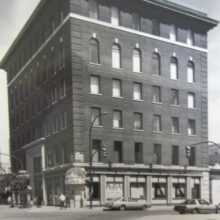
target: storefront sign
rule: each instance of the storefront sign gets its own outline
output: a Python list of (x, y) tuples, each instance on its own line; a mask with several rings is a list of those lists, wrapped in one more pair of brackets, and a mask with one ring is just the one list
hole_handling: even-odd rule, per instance
[(107, 183), (106, 188), (106, 196), (107, 200), (109, 198), (116, 198), (123, 197), (123, 184), (121, 183)]
[(85, 176), (86, 178), (85, 170), (82, 168), (72, 168), (68, 170), (67, 169), (65, 176), (65, 184), (73, 184), (71, 185), (85, 184)]

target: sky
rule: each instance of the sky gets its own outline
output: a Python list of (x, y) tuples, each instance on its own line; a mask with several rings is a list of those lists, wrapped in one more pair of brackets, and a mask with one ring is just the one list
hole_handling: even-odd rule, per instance
[[(220, 134), (218, 130), (220, 127), (220, 117), (218, 117), (220, 105), (220, 79), (219, 75), (220, 65), (220, 24), (218, 27), (210, 31), (208, 37), (208, 42), (209, 46), (208, 51), (208, 73), (209, 79), (208, 83), (209, 87), (208, 91), (209, 93), (209, 103), (208, 107), (209, 109), (209, 140), (220, 144)], [(0, 61), (4, 55), (33, 11), (36, 6), (39, 2), (39, 0), (0, 0), (0, 28), (1, 32), (0, 39)], [(9, 137), (8, 112), (7, 89), (6, 73), (2, 70), (0, 70), (0, 151), (5, 153), (9, 153)], [(209, 17), (220, 20), (220, 0), (172, 0), (173, 2), (182, 4), (194, 9), (198, 9), (199, 10), (207, 13)], [(2, 157), (2, 162), (7, 162), (9, 158), (7, 157)]]

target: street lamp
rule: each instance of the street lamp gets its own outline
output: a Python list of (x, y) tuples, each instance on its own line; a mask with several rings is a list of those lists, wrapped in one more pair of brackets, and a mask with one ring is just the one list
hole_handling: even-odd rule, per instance
[(97, 118), (98, 118), (102, 115), (106, 115), (109, 113), (107, 112), (101, 112), (101, 113), (95, 116), (92, 121), (90, 125), (89, 134), (89, 175), (90, 179), (89, 184), (89, 191), (90, 205), (90, 209), (92, 209), (92, 185), (93, 181), (92, 176), (92, 159), (94, 154), (92, 154), (92, 130), (95, 122)]

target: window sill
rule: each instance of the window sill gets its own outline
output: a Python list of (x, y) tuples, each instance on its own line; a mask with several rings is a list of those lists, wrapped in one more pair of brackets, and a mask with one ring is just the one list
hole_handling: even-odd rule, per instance
[(90, 93), (90, 95), (101, 96), (103, 95), (100, 93)]
[(161, 131), (152, 131), (152, 133), (163, 134), (163, 132)]
[(188, 109), (195, 110), (196, 110), (196, 108), (188, 107)]
[(177, 81), (181, 81), (178, 79), (174, 79), (170, 78), (170, 80)]
[(188, 84), (195, 84), (195, 80), (194, 82), (189, 82), (187, 81)]
[(180, 105), (170, 104), (171, 107), (178, 107), (179, 109)]
[(144, 73), (141, 71), (133, 71), (133, 73), (142, 74)]
[(103, 126), (101, 125), (94, 125), (93, 128), (103, 128)]
[(113, 71), (114, 70), (122, 71), (124, 69), (120, 68), (112, 67)]
[(100, 63), (96, 63), (90, 62), (91, 65), (100, 66), (102, 65)]
[(139, 132), (143, 132), (145, 130), (143, 129), (133, 129), (134, 131)]
[(124, 128), (116, 127), (112, 127), (112, 129), (119, 130), (124, 130)]
[(151, 102), (154, 104), (162, 105), (162, 102)]
[(196, 133), (195, 135), (189, 134), (187, 135), (190, 137), (196, 137)]
[(133, 101), (142, 102), (144, 101), (141, 99), (133, 99)]
[(158, 75), (152, 74), (153, 77), (157, 77), (162, 78), (162, 75)]
[(65, 98), (67, 96), (65, 95), (60, 97), (61, 100)]
[(180, 133), (172, 133), (170, 134), (180, 136)]
[(111, 97), (113, 98), (120, 99), (124, 99), (124, 97), (119, 96), (121, 97), (113, 96)]
[(51, 105), (54, 105), (58, 102), (56, 101), (54, 102), (52, 102)]

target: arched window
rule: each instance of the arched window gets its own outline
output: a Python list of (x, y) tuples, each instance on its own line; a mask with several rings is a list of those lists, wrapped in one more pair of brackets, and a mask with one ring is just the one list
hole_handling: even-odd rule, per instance
[(115, 68), (119, 68), (117, 69), (121, 68), (121, 49), (119, 44), (113, 44), (112, 47), (112, 67)]
[(188, 61), (187, 68), (187, 82), (190, 83), (194, 83), (195, 82), (195, 78), (194, 63), (192, 61)]
[(177, 80), (178, 78), (178, 62), (176, 57), (172, 57), (171, 59), (170, 66), (170, 79)]
[(160, 55), (157, 53), (153, 53), (152, 58), (152, 74), (155, 75), (160, 76), (161, 74), (160, 59)]
[(100, 62), (100, 57), (99, 48), (99, 44), (98, 40), (97, 40), (93, 38), (90, 40), (90, 61), (91, 63), (95, 63), (99, 64)]
[(134, 49), (133, 52), (133, 72), (141, 72), (141, 53), (139, 49)]

